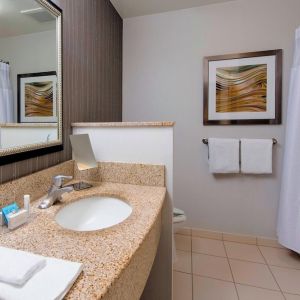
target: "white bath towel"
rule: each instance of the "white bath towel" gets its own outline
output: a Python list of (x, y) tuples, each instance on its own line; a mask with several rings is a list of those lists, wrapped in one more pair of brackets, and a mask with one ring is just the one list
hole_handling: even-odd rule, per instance
[(18, 287), (8, 284), (0, 283), (0, 300), (58, 300), (63, 299), (72, 286), (82, 270), (82, 264), (53, 258), (46, 258), (47, 263), (45, 267), (31, 278), (27, 283), (22, 286)]
[(208, 138), (209, 156), (209, 168), (211, 173), (239, 173), (239, 139), (230, 139)]
[(8, 283), (19, 286), (24, 285), (33, 275), (44, 267), (47, 261), (43, 257), (26, 252), (8, 248), (0, 247), (0, 282)]
[(272, 174), (272, 155), (273, 141), (270, 139), (241, 139), (241, 172), (247, 174)]

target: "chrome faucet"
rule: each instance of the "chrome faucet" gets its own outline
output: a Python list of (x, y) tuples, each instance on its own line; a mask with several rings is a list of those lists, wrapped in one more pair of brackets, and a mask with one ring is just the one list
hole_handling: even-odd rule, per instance
[(64, 178), (65, 179), (71, 179), (74, 177), (70, 176), (59, 175), (54, 177), (53, 178), (53, 184), (49, 190), (46, 198), (42, 200), (38, 207), (41, 209), (45, 209), (50, 207), (60, 200), (63, 194), (66, 193), (70, 192), (74, 190), (73, 186), (69, 186), (63, 187)]

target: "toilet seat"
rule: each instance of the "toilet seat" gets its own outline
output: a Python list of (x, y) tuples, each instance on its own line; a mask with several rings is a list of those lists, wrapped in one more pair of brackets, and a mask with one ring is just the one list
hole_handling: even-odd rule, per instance
[(176, 208), (174, 208), (173, 211), (173, 223), (181, 223), (186, 221), (186, 217), (184, 211), (180, 209)]

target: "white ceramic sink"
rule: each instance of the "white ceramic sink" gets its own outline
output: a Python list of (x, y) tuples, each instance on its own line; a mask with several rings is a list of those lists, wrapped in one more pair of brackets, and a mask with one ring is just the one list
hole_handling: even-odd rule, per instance
[(123, 201), (116, 198), (105, 197), (99, 196), (94, 196), (96, 197), (87, 198), (74, 202), (66, 206), (59, 211), (56, 215), (55, 219), (58, 224), (64, 228), (73, 230), (78, 231), (91, 231), (98, 230), (106, 228), (113, 226), (122, 222), (130, 216), (132, 212), (132, 208), (128, 204)]

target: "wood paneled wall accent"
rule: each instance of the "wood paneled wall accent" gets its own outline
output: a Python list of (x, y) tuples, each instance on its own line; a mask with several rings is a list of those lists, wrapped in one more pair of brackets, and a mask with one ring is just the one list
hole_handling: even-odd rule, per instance
[(62, 8), (63, 12), (63, 118), (64, 150), (59, 152), (34, 158), (0, 167), (0, 184), (15, 179), (49, 167), (67, 160), (71, 159), (71, 150), (69, 140), (72, 122), (106, 122), (122, 120), (122, 34), (123, 22), (109, 0), (52, 0), (55, 4)]

